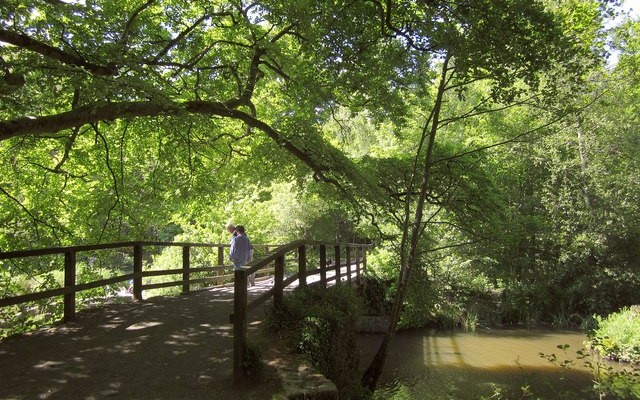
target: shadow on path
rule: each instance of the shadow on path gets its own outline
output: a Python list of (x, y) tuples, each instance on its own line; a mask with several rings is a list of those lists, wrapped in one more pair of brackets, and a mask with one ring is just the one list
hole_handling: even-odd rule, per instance
[[(115, 304), (78, 313), (76, 321), (44, 330), (8, 338), (0, 343), (0, 399), (172, 399), (271, 399), (273, 394), (280, 390), (274, 371), (267, 371), (262, 381), (240, 388), (231, 388), (233, 347), (232, 326), (228, 320), (233, 308), (233, 289), (221, 287), (174, 297), (157, 297), (138, 303)], [(251, 314), (250, 325), (263, 315), (260, 310)], [(250, 296), (261, 292), (260, 286), (250, 289)]]

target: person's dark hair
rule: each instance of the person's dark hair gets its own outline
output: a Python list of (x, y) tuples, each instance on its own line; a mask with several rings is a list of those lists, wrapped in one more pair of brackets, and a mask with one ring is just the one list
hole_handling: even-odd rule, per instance
[(236, 227), (236, 231), (241, 234), (244, 234), (245, 233), (245, 229), (243, 225), (237, 225)]

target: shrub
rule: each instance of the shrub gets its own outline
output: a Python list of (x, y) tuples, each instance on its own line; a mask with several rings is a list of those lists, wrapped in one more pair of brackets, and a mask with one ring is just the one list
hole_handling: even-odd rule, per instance
[(262, 359), (262, 354), (257, 344), (248, 343), (245, 349), (245, 353), (243, 359), (243, 363), (242, 367), (244, 376), (247, 377), (255, 377), (262, 373), (264, 369), (265, 365)]
[[(560, 373), (573, 369), (577, 366), (576, 360), (582, 361), (584, 367), (591, 371), (593, 385), (590, 390), (596, 399), (611, 398), (621, 400), (640, 398), (640, 370), (637, 366), (629, 365), (622, 365), (615, 363), (605, 361), (602, 356), (596, 353), (582, 349), (576, 351), (575, 360), (568, 356), (567, 350), (571, 347), (567, 344), (555, 346), (564, 353), (557, 356), (554, 352), (550, 354), (539, 353), (540, 357), (546, 359), (551, 363), (561, 368)], [(573, 398), (572, 392), (562, 393), (562, 398)], [(579, 398), (591, 398), (583, 395)]]
[(619, 312), (611, 314), (605, 318), (595, 317), (598, 326), (595, 330), (590, 341), (590, 346), (601, 354), (609, 359), (640, 364), (640, 306), (635, 306), (629, 307), (623, 307)]
[(283, 307), (274, 310), (267, 316), (266, 323), (268, 328), (277, 331), (281, 334), (285, 333), (294, 348), (305, 355), (317, 370), (335, 383), (340, 393), (341, 398), (352, 398), (354, 393), (360, 390), (360, 381), (358, 373), (359, 354), (357, 344), (356, 322), (363, 308), (362, 303), (353, 288), (347, 285), (340, 285), (328, 288), (312, 287), (299, 287), (290, 295), (285, 297)]
[(394, 281), (390, 279), (385, 280), (375, 275), (365, 275), (362, 280), (361, 284), (357, 290), (359, 296), (363, 299), (366, 310), (364, 311), (368, 315), (387, 315), (390, 313), (393, 303), (393, 293), (392, 289)]

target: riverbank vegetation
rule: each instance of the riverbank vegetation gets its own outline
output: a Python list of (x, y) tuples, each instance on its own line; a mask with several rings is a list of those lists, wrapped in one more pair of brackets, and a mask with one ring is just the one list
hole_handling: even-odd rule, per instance
[[(303, 239), (369, 242), (376, 246), (369, 258), (370, 273), (381, 282), (390, 283), (380, 295), (393, 324), (363, 382), (372, 390), (384, 365), (384, 352), (397, 328), (432, 326), (443, 328), (499, 325), (592, 328), (618, 310), (640, 303), (640, 204), (639, 77), (640, 21), (619, 14), (618, 2), (589, 0), (572, 1), (348, 1), (344, 2), (216, 1), (203, 4), (179, 0), (133, 1), (7, 1), (0, 3), (0, 234), (1, 251), (134, 240), (202, 242), (227, 242), (226, 222), (244, 223), (253, 242), (271, 244)], [(63, 278), (61, 259), (2, 261), (0, 291), (4, 297), (60, 287)], [(41, 326), (59, 318), (62, 305), (59, 299), (0, 309), (0, 328), (4, 334)], [(79, 261), (78, 282), (112, 275), (116, 270), (131, 268), (131, 254), (99, 253)], [(144, 268), (168, 268), (180, 256), (160, 250), (145, 260)], [(110, 298), (123, 287), (98, 288), (87, 294), (86, 305)], [(202, 264), (213, 256), (202, 254)]]
[(639, 306), (637, 306), (625, 307), (618, 312), (610, 314), (605, 318), (597, 317), (597, 328), (593, 331), (591, 340), (589, 346), (603, 356), (614, 361), (620, 361), (640, 365), (640, 329)]
[(362, 299), (351, 286), (345, 284), (327, 288), (315, 287), (300, 287), (286, 297), (281, 308), (271, 309), (266, 318), (266, 328), (273, 335), (279, 335), (279, 339), (287, 344), (282, 346), (305, 356), (319, 372), (335, 383), (342, 399), (367, 399), (367, 391), (360, 386), (359, 348), (357, 342), (357, 327), (358, 319), (363, 313), (364, 306)]

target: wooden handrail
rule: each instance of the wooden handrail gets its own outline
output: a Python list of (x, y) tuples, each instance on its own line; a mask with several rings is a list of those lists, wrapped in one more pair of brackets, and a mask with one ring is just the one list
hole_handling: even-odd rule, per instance
[[(195, 243), (151, 241), (128, 241), (102, 244), (59, 247), (0, 252), (0, 260), (48, 256), (49, 255), (64, 255), (64, 287), (51, 289), (20, 295), (0, 298), (0, 308), (60, 296), (64, 296), (64, 308), (63, 321), (72, 321), (75, 317), (75, 294), (82, 291), (111, 284), (129, 281), (133, 281), (133, 298), (138, 301), (142, 300), (142, 294), (144, 289), (182, 285), (183, 292), (189, 292), (190, 285), (202, 281), (202, 279), (191, 279), (190, 274), (199, 270), (231, 268), (231, 265), (224, 265), (224, 249), (229, 247), (229, 243)], [(76, 259), (78, 253), (111, 249), (129, 249), (133, 254), (133, 273), (122, 274), (118, 276), (91, 282), (79, 284), (76, 283)], [(177, 269), (158, 271), (142, 271), (143, 248), (148, 246), (183, 247), (183, 264), (181, 269)], [(218, 267), (190, 268), (189, 256), (191, 248), (218, 248)], [(182, 274), (182, 280), (160, 284), (144, 285), (142, 279), (147, 276), (169, 275)], [(216, 280), (216, 278), (202, 278), (205, 279)]]
[[(366, 250), (372, 245), (364, 244), (323, 242), (315, 241), (297, 241), (280, 246), (265, 256), (250, 262), (246, 266), (235, 269), (234, 276), (234, 313), (229, 317), (233, 325), (234, 340), (233, 371), (233, 379), (235, 384), (241, 383), (244, 379), (243, 365), (245, 360), (247, 345), (247, 314), (261, 304), (273, 297), (275, 308), (282, 306), (284, 289), (297, 280), (300, 287), (307, 285), (307, 277), (316, 274), (320, 274), (320, 281), (317, 283), (325, 287), (329, 281), (335, 280), (336, 284), (340, 282), (343, 275), (341, 271), (342, 265), (346, 266), (346, 282), (352, 284), (351, 249), (355, 249), (355, 267), (356, 283), (361, 282), (361, 274), (366, 270)], [(247, 288), (249, 275), (271, 264), (272, 262), (275, 266), (273, 287), (267, 292), (250, 302), (248, 300), (248, 292)], [(293, 251), (297, 251), (298, 272), (285, 279), (284, 275), (285, 259), (286, 255)], [(327, 269), (331, 266), (327, 264), (326, 246), (334, 246), (335, 259), (335, 273), (333, 277), (327, 278)], [(309, 269), (307, 257), (308, 253), (307, 248), (312, 247), (318, 247), (319, 255), (319, 264), (318, 268)], [(345, 264), (342, 264), (341, 255), (341, 247), (345, 247)], [(362, 259), (358, 256), (362, 253)]]
[(70, 246), (23, 250), (3, 252), (0, 251), (0, 260), (4, 259), (21, 258), (46, 255), (63, 254), (70, 251), (76, 252), (132, 247), (136, 245), (149, 246), (165, 246), (182, 247), (186, 246), (197, 247), (230, 247), (228, 243), (223, 244), (215, 243), (200, 243), (178, 242), (146, 241), (130, 241), (126, 242), (119, 242), (91, 245)]

